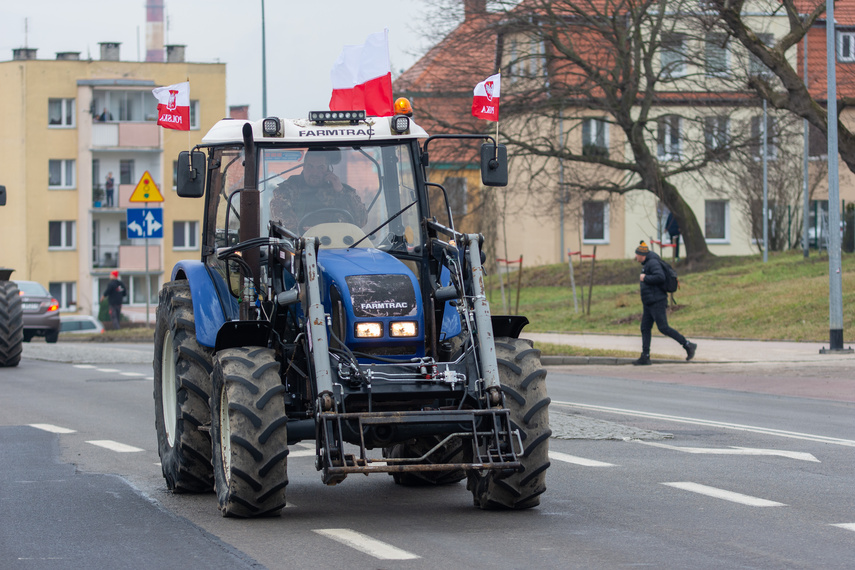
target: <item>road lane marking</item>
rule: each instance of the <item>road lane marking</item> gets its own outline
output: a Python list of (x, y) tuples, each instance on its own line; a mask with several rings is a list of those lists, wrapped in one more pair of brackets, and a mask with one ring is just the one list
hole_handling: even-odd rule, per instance
[(559, 452), (549, 451), (548, 455), (550, 459), (588, 467), (607, 467), (614, 466), (614, 464), (607, 463), (571, 455)]
[(93, 440), (85, 442), (87, 443), (111, 450), (117, 452), (123, 453), (136, 452), (141, 452), (145, 450), (143, 449), (110, 440)]
[(630, 441), (646, 445), (694, 454), (727, 455), (779, 456), (797, 460), (816, 462), (821, 462), (810, 453), (780, 450), (751, 448), (732, 446), (729, 448), (709, 448), (683, 447), (660, 443), (634, 439)]
[(843, 523), (839, 524), (832, 524), (829, 526), (833, 526), (841, 528), (852, 531), (855, 531), (855, 523)]
[(109, 373), (113, 373), (120, 372), (120, 370), (118, 369), (104, 368), (97, 368), (96, 371), (101, 372)]
[(661, 484), (668, 486), (717, 498), (750, 506), (761, 507), (787, 506), (785, 504), (772, 501), (704, 485), (690, 482), (665, 482)]
[(348, 529), (313, 529), (314, 532), (376, 558), (383, 560), (407, 560), (420, 558), (419, 556), (375, 539), (361, 533)]
[(76, 433), (76, 430), (61, 427), (49, 424), (44, 424), (39, 423), (35, 424), (28, 424), (32, 427), (45, 431), (53, 433), (61, 434), (65, 434)]
[(76, 364), (72, 366), (79, 369), (93, 369), (97, 367), (93, 365), (81, 364)]
[(129, 372), (121, 372), (120, 374), (121, 376), (136, 377), (141, 377), (146, 375), (143, 373)]
[(551, 405), (562, 405), (584, 409), (607, 412), (623, 415), (636, 416), (680, 423), (684, 423), (744, 431), (789, 438), (846, 446), (855, 447), (855, 440), (851, 440), (775, 429), (739, 424), (692, 418), (616, 408), (552, 400)]

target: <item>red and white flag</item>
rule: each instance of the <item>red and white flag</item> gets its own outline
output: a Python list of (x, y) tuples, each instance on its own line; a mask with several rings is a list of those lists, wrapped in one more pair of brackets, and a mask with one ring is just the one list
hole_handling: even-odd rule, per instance
[(500, 74), (496, 74), (489, 77), (485, 80), (477, 84), (474, 90), (474, 95), (472, 107), (472, 115), (478, 118), (485, 119), (491, 121), (499, 121), (500, 81)]
[(189, 81), (177, 84), (153, 89), (152, 92), (158, 101), (157, 112), (158, 110), (158, 119), (157, 124), (166, 128), (181, 130), (190, 130), (190, 112)]
[(370, 35), (363, 45), (353, 46), (345, 46), (332, 68), (331, 77), (333, 91), (329, 105), (331, 111), (364, 110), (368, 116), (393, 116), (393, 108), (391, 70), (388, 47), (388, 29), (384, 31)]

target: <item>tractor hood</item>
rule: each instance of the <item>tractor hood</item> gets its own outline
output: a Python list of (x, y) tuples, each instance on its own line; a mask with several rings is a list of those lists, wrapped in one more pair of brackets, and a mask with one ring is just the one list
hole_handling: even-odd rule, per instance
[[(412, 271), (403, 263), (389, 254), (373, 248), (357, 248), (353, 249), (321, 249), (318, 254), (318, 264), (323, 280), (325, 310), (333, 316), (333, 330), (351, 349), (370, 354), (424, 356), (424, 314), (418, 281)], [(356, 324), (365, 322), (381, 323), (382, 327), (382, 336), (374, 338), (360, 338), (356, 336)], [(416, 335), (409, 337), (392, 337), (391, 332), (392, 324), (405, 321), (416, 323)]]

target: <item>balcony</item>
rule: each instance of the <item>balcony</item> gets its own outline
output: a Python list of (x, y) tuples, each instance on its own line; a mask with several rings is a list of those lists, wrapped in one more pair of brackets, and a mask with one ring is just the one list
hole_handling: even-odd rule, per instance
[(160, 148), (160, 134), (158, 125), (153, 122), (101, 122), (95, 121), (92, 128), (92, 148), (120, 148), (125, 149)]
[[(119, 267), (120, 271), (144, 271), (146, 268), (145, 245), (119, 245)], [(158, 245), (148, 245), (148, 266), (149, 270), (161, 270), (161, 247)], [(138, 241), (142, 242), (142, 240), (133, 240)]]
[(129, 200), (131, 196), (136, 188), (136, 184), (117, 184), (114, 196), (114, 201), (113, 206), (107, 208), (105, 191), (99, 186), (93, 187), (93, 201), (92, 205), (93, 209), (100, 209), (108, 211), (112, 211), (115, 209), (140, 208), (146, 205), (142, 203), (133, 203)]

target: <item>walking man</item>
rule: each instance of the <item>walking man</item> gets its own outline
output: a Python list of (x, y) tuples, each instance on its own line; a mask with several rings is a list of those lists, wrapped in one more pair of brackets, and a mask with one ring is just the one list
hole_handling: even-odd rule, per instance
[(690, 360), (694, 357), (697, 345), (689, 341), (675, 329), (668, 325), (666, 312), (668, 300), (668, 295), (665, 289), (666, 276), (660, 257), (654, 252), (650, 251), (646, 243), (643, 240), (635, 251), (635, 260), (642, 264), (642, 272), (640, 276), (640, 291), (643, 307), (643, 313), (641, 321), (642, 351), (640, 358), (632, 363), (636, 365), (650, 365), (650, 354), (651, 334), (654, 321), (661, 333), (674, 339), (686, 350), (687, 356), (686, 361)]
[(124, 284), (119, 278), (119, 272), (114, 269), (111, 273), (112, 280), (109, 283), (102, 296), (101, 300), (108, 299), (109, 311), (113, 330), (118, 330), (120, 327), (121, 309), (124, 297), (126, 294), (126, 288)]

